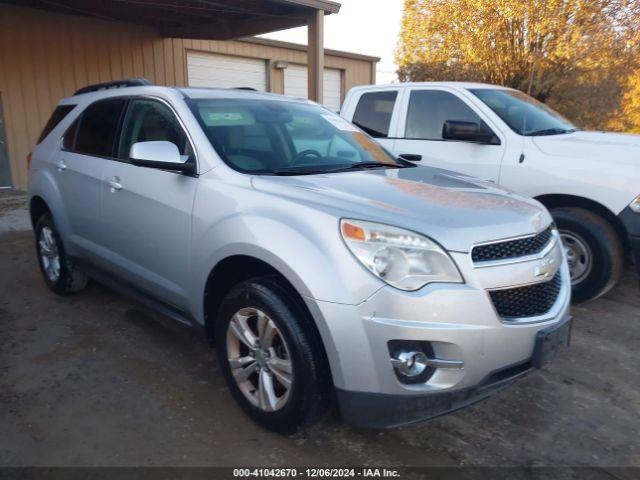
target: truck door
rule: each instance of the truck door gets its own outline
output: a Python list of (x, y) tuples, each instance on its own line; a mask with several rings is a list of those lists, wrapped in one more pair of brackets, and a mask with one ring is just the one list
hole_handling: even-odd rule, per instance
[[(394, 141), (393, 152), (398, 155), (405, 154), (422, 155), (422, 160), (420, 164), (433, 166), (459, 172), (493, 182), (498, 182), (501, 164), (505, 149), (505, 142), (501, 133), (490, 125), (481, 113), (454, 92), (441, 88), (416, 88), (407, 89), (401, 106), (397, 128), (398, 139)], [(455, 122), (466, 122), (476, 124), (483, 129), (493, 133), (495, 137), (492, 143), (484, 143), (460, 140), (450, 140), (443, 138), (443, 129), (446, 121)]]

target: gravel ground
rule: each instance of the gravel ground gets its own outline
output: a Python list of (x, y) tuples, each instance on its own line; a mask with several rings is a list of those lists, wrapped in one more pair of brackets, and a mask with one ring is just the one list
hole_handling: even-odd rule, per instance
[(334, 417), (305, 433), (289, 437), (272, 434), (254, 425), (236, 406), (223, 381), (216, 358), (199, 334), (158, 316), (95, 283), (79, 294), (63, 298), (49, 292), (41, 279), (34, 256), (34, 242), (22, 197), (3, 194), (0, 201), (0, 466), (92, 466), (367, 465), (455, 466), (460, 465), (569, 466), (640, 466), (640, 292), (637, 278), (629, 268), (622, 283), (603, 298), (574, 307), (575, 322), (572, 346), (545, 369), (533, 373), (506, 390), (466, 410), (414, 426), (383, 431), (354, 429)]

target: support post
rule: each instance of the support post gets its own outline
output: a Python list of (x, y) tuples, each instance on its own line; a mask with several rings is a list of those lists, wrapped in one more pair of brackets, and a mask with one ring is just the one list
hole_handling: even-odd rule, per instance
[(309, 16), (308, 23), (308, 48), (307, 52), (308, 60), (308, 98), (321, 104), (323, 101), (323, 84), (324, 62), (324, 10), (316, 10)]

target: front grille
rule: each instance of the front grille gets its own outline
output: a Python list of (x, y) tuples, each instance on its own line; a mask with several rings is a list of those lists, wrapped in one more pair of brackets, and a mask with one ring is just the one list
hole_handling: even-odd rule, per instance
[(550, 310), (556, 301), (561, 288), (561, 274), (559, 270), (550, 281), (533, 285), (508, 289), (490, 291), (489, 294), (499, 316), (505, 319), (514, 318), (533, 317), (545, 314)]
[(536, 235), (524, 238), (477, 246), (473, 248), (471, 253), (473, 262), (481, 262), (508, 259), (536, 254), (542, 251), (550, 241), (552, 234), (552, 230), (550, 226), (546, 230)]

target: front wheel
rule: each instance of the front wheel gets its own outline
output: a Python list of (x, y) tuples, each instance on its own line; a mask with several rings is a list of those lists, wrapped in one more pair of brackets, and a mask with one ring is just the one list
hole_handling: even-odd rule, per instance
[(609, 223), (597, 214), (580, 208), (558, 208), (551, 211), (557, 226), (566, 252), (570, 270), (572, 286), (572, 299), (577, 303), (599, 297), (611, 289), (621, 277), (624, 265), (624, 251), (619, 238)]
[(325, 354), (313, 321), (298, 302), (294, 293), (275, 276), (263, 276), (239, 284), (226, 296), (221, 305), (216, 325), (216, 347), (220, 363), (230, 389), (236, 400), (247, 414), (261, 426), (280, 433), (291, 433), (317, 422), (331, 407), (331, 382)]

